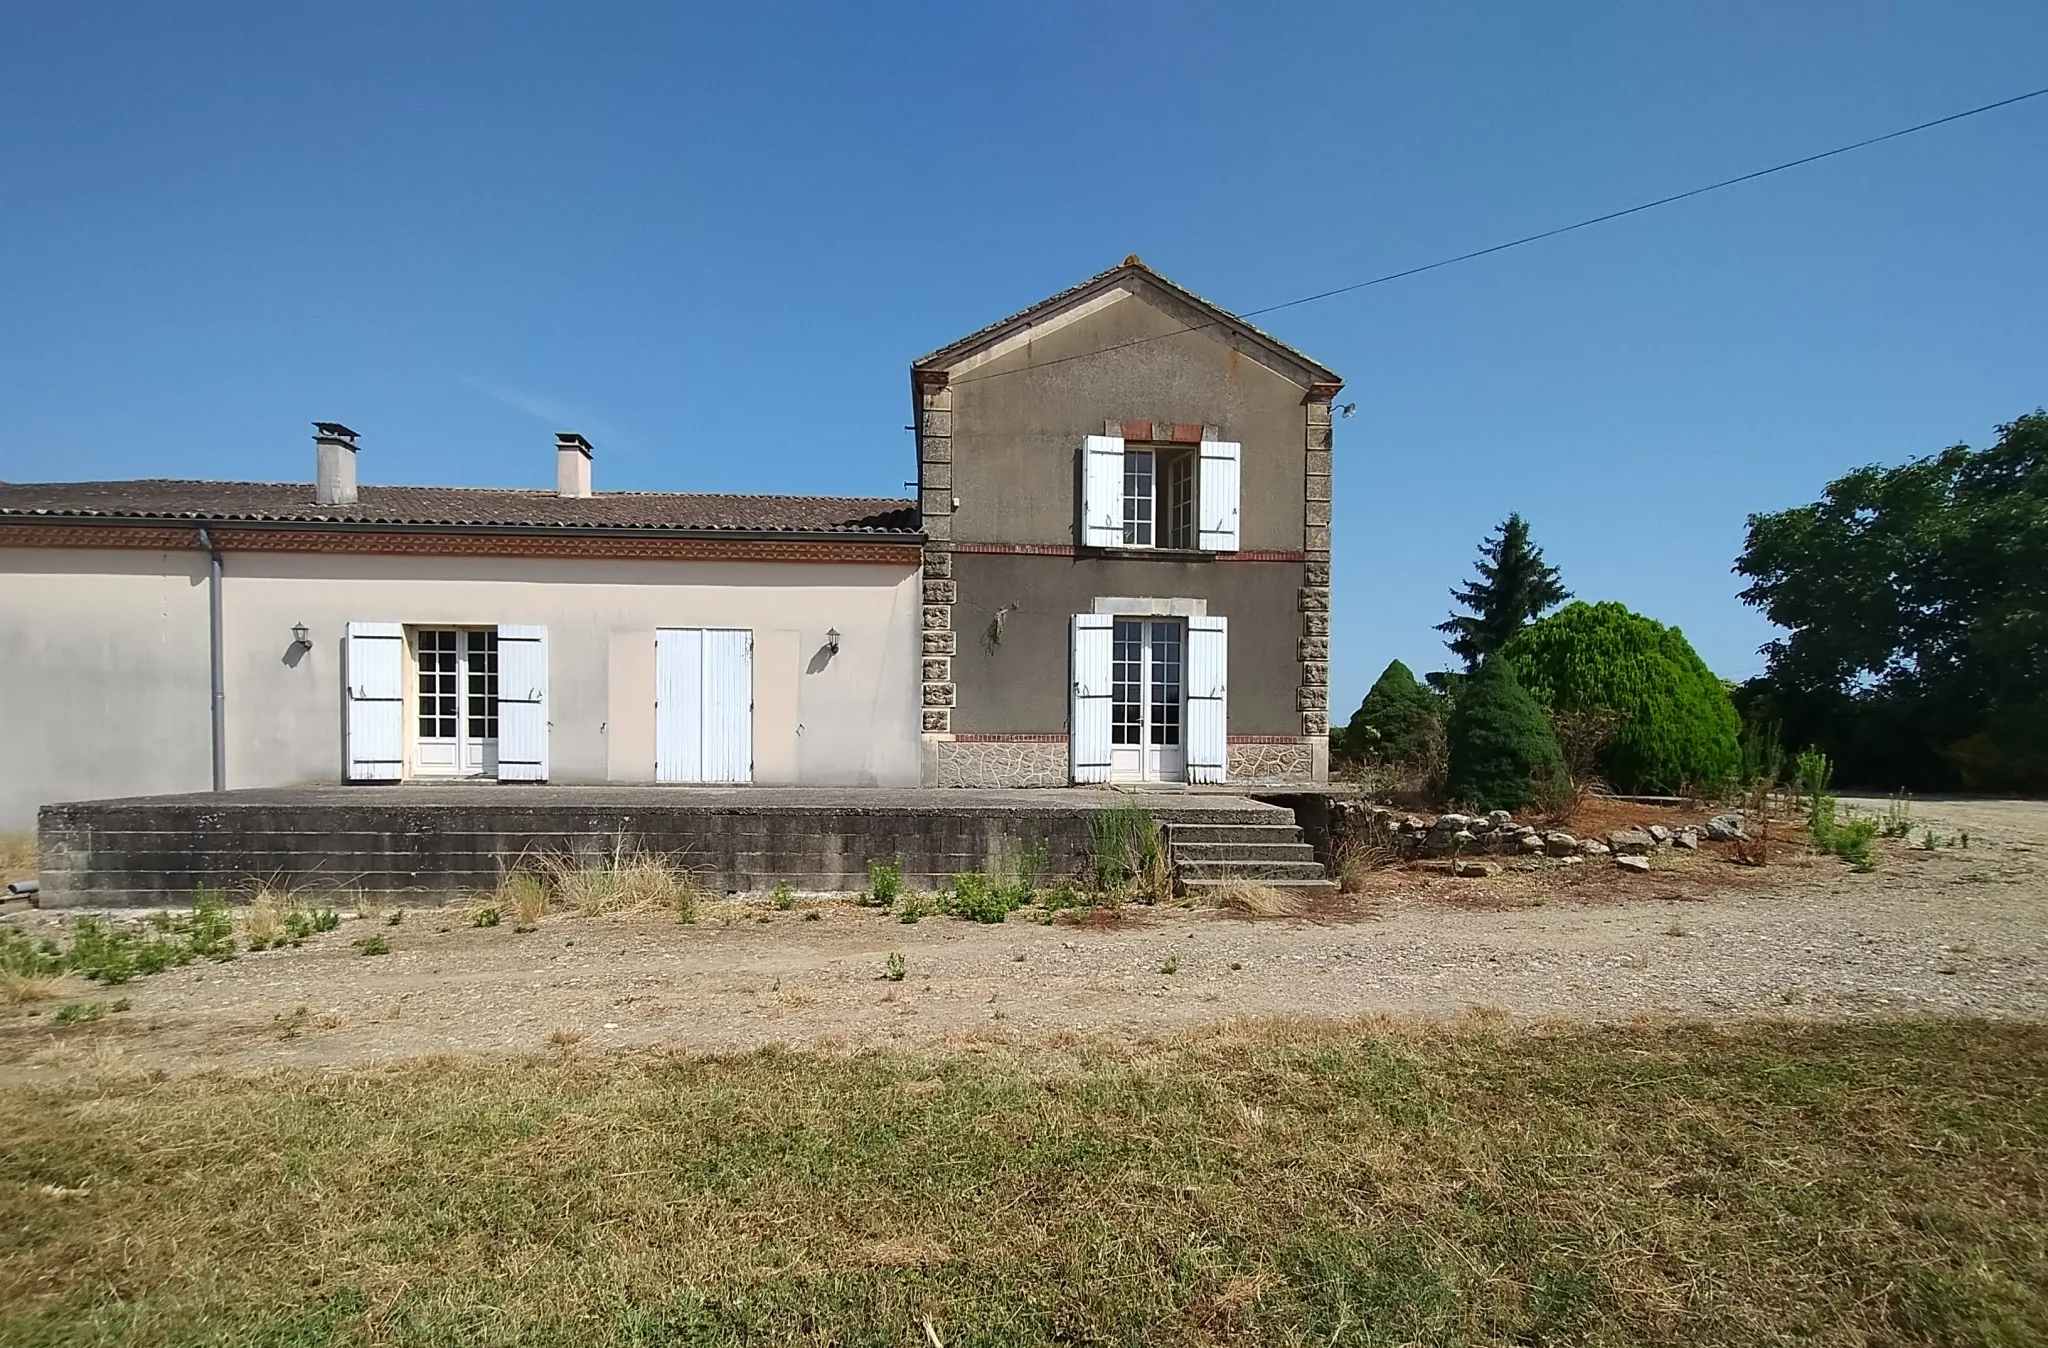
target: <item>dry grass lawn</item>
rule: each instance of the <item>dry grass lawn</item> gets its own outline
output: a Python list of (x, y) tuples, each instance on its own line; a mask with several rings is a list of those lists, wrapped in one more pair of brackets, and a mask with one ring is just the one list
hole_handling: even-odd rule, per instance
[(723, 1058), (611, 1059), (575, 1055), (175, 1080), (107, 1078), (0, 1094), (0, 1341), (21, 1344), (142, 1344), (1205, 1343), (1423, 1344), (1622, 1343), (2018, 1344), (2048, 1342), (2048, 1030), (2034, 1025), (1928, 1021), (1514, 1030), (1492, 1020), (1441, 1028), (1283, 1024), (1137, 1046), (1090, 1039), (954, 1055), (756, 1053)]

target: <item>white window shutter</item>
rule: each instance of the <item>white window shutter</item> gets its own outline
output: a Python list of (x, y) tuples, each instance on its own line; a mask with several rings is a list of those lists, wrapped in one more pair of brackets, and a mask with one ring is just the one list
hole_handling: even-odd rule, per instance
[(1198, 548), (1218, 552), (1237, 552), (1240, 548), (1239, 514), (1240, 510), (1241, 448), (1238, 442), (1205, 441), (1201, 444), (1197, 505), (1199, 530)]
[(544, 626), (502, 624), (498, 627), (499, 709), (498, 780), (545, 782), (549, 775), (548, 667), (547, 630)]
[(1111, 714), (1113, 667), (1113, 615), (1087, 613), (1072, 615), (1071, 660), (1073, 681), (1069, 733), (1071, 778), (1078, 783), (1109, 781), (1111, 761)]
[(750, 630), (710, 629), (703, 631), (703, 781), (743, 784), (752, 780), (753, 754), (753, 634)]
[(347, 781), (395, 782), (403, 779), (405, 641), (402, 624), (386, 622), (349, 622), (346, 627), (344, 662), (344, 757)]
[(1190, 783), (1221, 783), (1227, 776), (1227, 684), (1228, 662), (1227, 619), (1221, 616), (1191, 616), (1188, 621), (1187, 716), (1187, 770)]
[(694, 782), (703, 780), (703, 629), (659, 629), (656, 635), (656, 781), (661, 782)]
[(1121, 547), (1124, 541), (1123, 498), (1124, 476), (1124, 441), (1120, 436), (1086, 436), (1082, 457), (1081, 488), (1082, 544), (1091, 547)]

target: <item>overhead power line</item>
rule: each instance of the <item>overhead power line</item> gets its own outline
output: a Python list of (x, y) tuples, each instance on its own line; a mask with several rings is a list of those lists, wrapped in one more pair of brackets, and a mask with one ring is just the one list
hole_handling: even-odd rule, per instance
[[(1239, 317), (1250, 318), (1339, 296), (1473, 260), (1651, 210), (1887, 142), (2047, 95), (2047, 86), (1930, 120), (1628, 207), (1384, 275), (1243, 312)], [(1039, 369), (1172, 337), (1218, 325), (1217, 319), (1137, 339), (1103, 349), (961, 380), (966, 383)]]

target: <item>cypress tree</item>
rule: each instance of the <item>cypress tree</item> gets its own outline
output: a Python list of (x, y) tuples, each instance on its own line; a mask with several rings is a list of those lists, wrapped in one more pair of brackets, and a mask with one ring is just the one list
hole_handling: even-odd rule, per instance
[(1678, 628), (1670, 628), (1614, 602), (1578, 603), (1530, 625), (1501, 649), (1499, 657), (1543, 705), (1559, 713), (1605, 711), (1620, 718), (1599, 756), (1600, 772), (1610, 786), (1625, 793), (1677, 791), (1681, 787), (1717, 788), (1734, 777), (1740, 765), (1740, 720), (1726, 687), (1705, 665)]
[(1396, 658), (1385, 668), (1348, 722), (1343, 735), (1344, 751), (1351, 757), (1393, 762), (1411, 761), (1438, 716), (1438, 700), (1415, 677), (1405, 664)]
[(1451, 592), (1453, 597), (1470, 615), (1454, 614), (1436, 630), (1450, 634), (1449, 648), (1465, 662), (1468, 671), (1476, 670), (1481, 662), (1504, 645), (1529, 622), (1572, 596), (1562, 585), (1558, 571), (1544, 562), (1541, 550), (1531, 543), (1529, 525), (1516, 513), (1511, 513), (1481, 546), (1477, 580)]
[(1526, 808), (1534, 798), (1537, 777), (1562, 778), (1566, 771), (1561, 750), (1541, 707), (1520, 684), (1505, 661), (1491, 658), (1483, 663), (1461, 689), (1447, 728), (1449, 751), (1448, 790), (1454, 801), (1481, 810)]

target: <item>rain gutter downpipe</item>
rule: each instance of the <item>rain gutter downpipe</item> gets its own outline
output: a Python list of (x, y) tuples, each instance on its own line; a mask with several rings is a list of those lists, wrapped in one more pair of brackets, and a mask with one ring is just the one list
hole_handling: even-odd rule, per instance
[(198, 531), (198, 542), (209, 552), (209, 640), (211, 707), (211, 760), (212, 790), (217, 793), (226, 791), (226, 747), (223, 624), (223, 568), (222, 555), (209, 530), (202, 526)]

